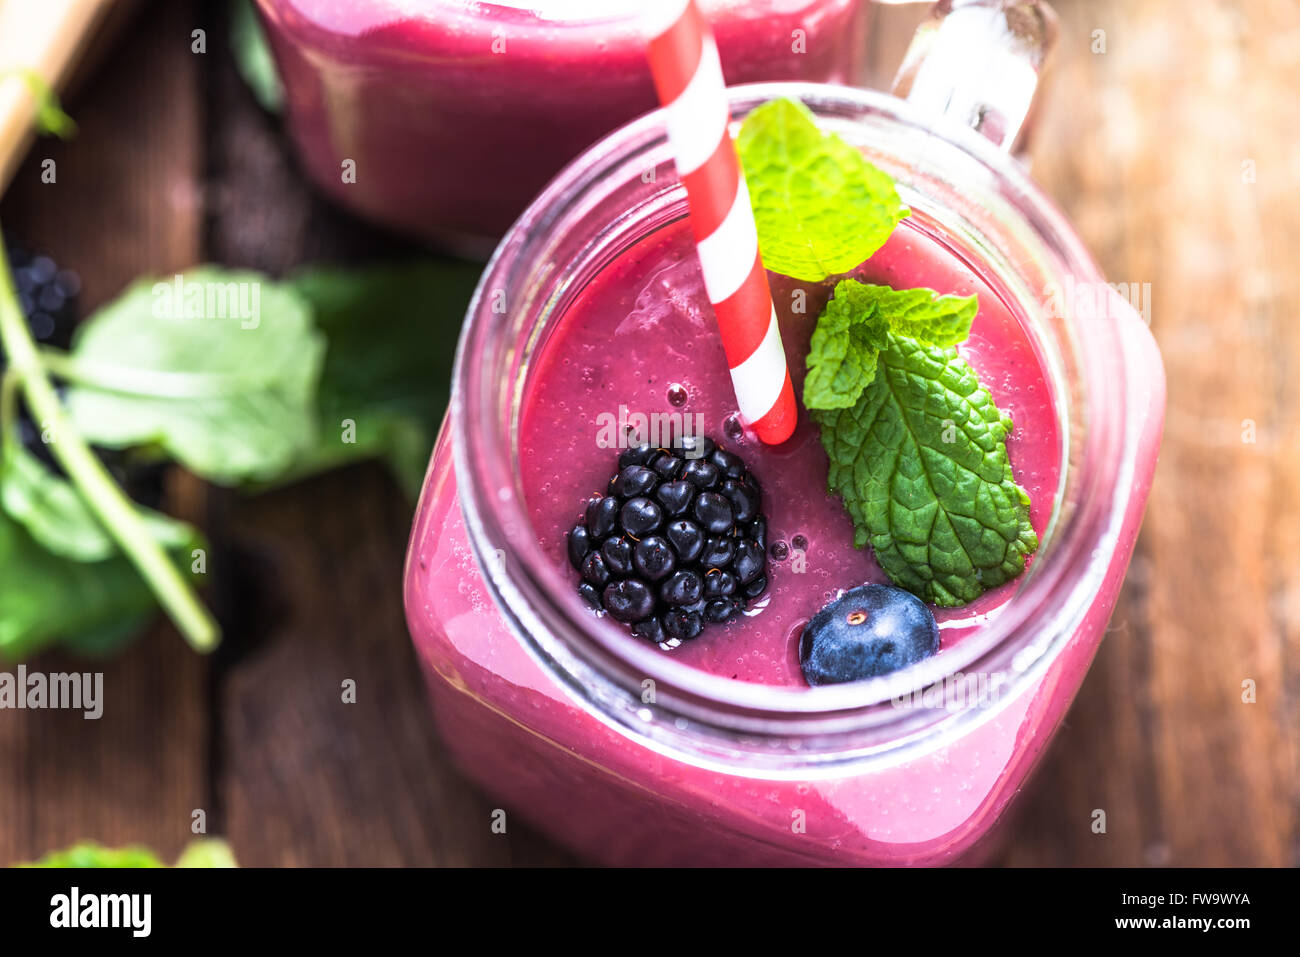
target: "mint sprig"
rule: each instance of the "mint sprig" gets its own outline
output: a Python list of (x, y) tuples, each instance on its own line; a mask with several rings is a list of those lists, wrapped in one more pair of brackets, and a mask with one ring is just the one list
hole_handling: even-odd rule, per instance
[(899, 197), (893, 179), (866, 160), (860, 152), (836, 136), (822, 133), (808, 108), (796, 100), (780, 98), (761, 105), (746, 116), (737, 138), (737, 149), (744, 172), (758, 232), (760, 251), (766, 268), (798, 280), (819, 281), (854, 269), (883, 245), (899, 221), (910, 213)]
[(852, 408), (814, 411), (830, 462), (829, 487), (841, 495), (855, 526), (855, 544), (870, 544), (882, 568), (896, 584), (939, 606), (963, 605), (1020, 574), (1039, 542), (1029, 519), (1029, 496), (1014, 481), (1005, 442), (1013, 427), (1010, 417), (998, 410), (988, 390), (980, 384), (974, 370), (951, 348), (927, 345), (893, 333), (879, 356), (879, 371)]
[(880, 565), (894, 583), (939, 606), (961, 605), (1020, 574), (1039, 541), (1029, 520), (1029, 497), (1015, 482), (1004, 441), (1013, 428), (1011, 418), (1000, 411), (972, 369), (949, 343), (966, 338), (978, 305), (975, 298), (938, 297), (930, 290), (895, 290), (845, 280), (820, 317), (808, 359), (809, 373), (804, 395), (830, 461), (828, 488), (841, 496), (855, 527), (855, 545), (870, 544)]
[(951, 346), (966, 339), (978, 308), (976, 297), (942, 296), (930, 289), (895, 290), (887, 286), (865, 284), (852, 279), (839, 281), (815, 328), (806, 362), (808, 374), (804, 384), (804, 404), (811, 409), (834, 409), (851, 407), (876, 374), (877, 354), (888, 345), (887, 335), (890, 331), (941, 346)]
[[(1039, 541), (1029, 520), (1029, 496), (1015, 482), (1005, 444), (1013, 424), (953, 347), (967, 338), (979, 307), (975, 296), (942, 295), (930, 289), (897, 289), (845, 279), (837, 283), (812, 335), (803, 394), (804, 405), (818, 424), (830, 463), (828, 486), (842, 498), (855, 527), (856, 545), (871, 545), (883, 570), (896, 584), (941, 607), (963, 604), (1020, 574)], [(765, 267), (794, 279), (817, 282), (852, 271), (879, 250), (909, 211), (901, 202), (894, 181), (836, 135), (822, 132), (810, 110), (795, 100), (778, 98), (753, 110), (743, 123), (736, 143), (748, 185)]]

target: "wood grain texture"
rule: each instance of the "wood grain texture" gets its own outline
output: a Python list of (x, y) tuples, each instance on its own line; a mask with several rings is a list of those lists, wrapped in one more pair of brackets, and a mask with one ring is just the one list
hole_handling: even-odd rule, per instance
[[(1291, 94), (1300, 80), (1300, 11), (1290, 2), (1108, 2), (1058, 2), (1063, 28), (1057, 75), (1034, 155), (1036, 176), (1076, 222), (1110, 280), (1151, 284), (1153, 328), (1168, 372), (1168, 415), (1164, 444), (1137, 556), (1107, 640), (1021, 816), (1019, 837), (1007, 860), (1027, 864), (1300, 865), (1300, 800), (1297, 770), (1300, 592), (1296, 367), (1300, 352), (1297, 200), (1299, 100)], [(1092, 808), (1108, 810), (1109, 834), (1094, 836), (1088, 827)], [(1243, 680), (1257, 683), (1257, 702), (1243, 703)]]
[[(1169, 425), (1143, 532), (1110, 632), (1057, 741), (1019, 803), (996, 861), (1016, 865), (1300, 865), (1300, 386), (1293, 381), (1300, 358), (1300, 211), (1294, 185), (1300, 177), (1300, 10), (1290, 1), (1057, 0), (1062, 40), (1033, 156), (1035, 176), (1073, 219), (1110, 280), (1152, 284), (1153, 323), (1169, 378)], [(400, 606), (401, 565), (411, 508), (381, 469), (364, 465), (253, 499), (177, 481), (171, 503), (205, 522), (212, 540), (211, 597), (228, 631), (227, 647), (209, 662), (193, 657), (165, 623), (106, 669), (107, 715), (98, 723), (67, 714), (0, 714), (0, 862), (28, 857), (80, 838), (145, 842), (172, 856), (187, 837), (190, 809), (209, 809), (211, 830), (229, 835), (242, 862), (263, 865), (554, 864), (570, 859), (530, 832), (489, 833), (490, 803), (456, 772), (432, 729)], [(203, 258), (281, 273), (306, 260), (360, 261), (411, 251), (402, 241), (357, 224), (307, 188), (276, 121), (260, 113), (231, 70), (217, 4), (157, 3), (72, 108), (83, 130), (74, 145), (40, 143), (0, 208), (5, 226), (81, 270), (90, 307), (142, 272), (165, 272)], [(871, 82), (887, 85), (922, 10), (880, 7), (873, 15)], [(197, 18), (210, 30), (207, 58), (190, 55), (187, 40)], [(46, 154), (59, 160), (59, 186), (40, 186), (34, 165)], [(1107, 811), (1107, 834), (1091, 832), (1093, 810)], [(341, 701), (343, 680), (356, 680), (356, 704)], [(1256, 703), (1242, 702), (1244, 680), (1256, 682)], [(51, 671), (76, 664), (50, 657), (39, 664)]]

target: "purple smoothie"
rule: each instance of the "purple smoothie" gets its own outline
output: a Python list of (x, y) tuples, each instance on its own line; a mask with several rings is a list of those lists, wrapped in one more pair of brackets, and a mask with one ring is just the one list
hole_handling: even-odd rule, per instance
[[(466, 249), (488, 249), (555, 172), (599, 137), (657, 104), (630, 0), (543, 0), (494, 3), (453, 0), (258, 0), (287, 94), (288, 120), (302, 162), (317, 184), (343, 205), (389, 226)], [(701, 5), (714, 30), (728, 84), (781, 79), (838, 82), (849, 81), (865, 39), (861, 0), (703, 0)], [(350, 158), (357, 165), (355, 183), (344, 183), (340, 165)]]
[[(511, 814), (518, 814), (589, 860), (613, 864), (939, 864), (970, 858), (1020, 788), (1066, 711), (1101, 640), (1136, 536), (1155, 458), (1161, 419), (1162, 376), (1154, 345), (1132, 316), (1123, 328), (1146, 379), (1133, 393), (1144, 417), (1133, 489), (1103, 581), (1074, 635), (1040, 678), (1021, 687), (987, 718), (903, 761), (873, 763), (801, 780), (771, 780), (667, 756), (614, 729), (579, 706), (523, 648), (495, 607), (467, 540), (446, 429), (431, 463), (408, 553), (406, 595), (408, 620), (444, 739), (465, 769)], [(733, 407), (727, 369), (686, 231), (680, 223), (649, 236), (593, 277), (561, 319), (530, 371), (522, 403), (518, 446), (522, 483), (535, 530), (551, 561), (577, 585), (564, 554), (564, 534), (614, 469), (615, 450), (597, 446), (598, 416), (619, 410), (700, 412), (706, 432), (719, 436)], [(769, 562), (770, 588), (758, 613), (706, 632), (667, 655), (728, 679), (802, 688), (794, 638), (808, 618), (838, 590), (883, 577), (868, 551), (853, 549), (850, 521), (825, 487), (827, 464), (814, 428), (804, 421), (791, 441), (778, 449), (734, 443), (763, 484), (771, 541), (807, 537), (807, 570), (797, 575), (790, 562)], [(1034, 341), (999, 297), (950, 252), (906, 223), (857, 274), (864, 279), (980, 296), (980, 311), (962, 351), (1016, 425), (1008, 447), (1016, 479), (1033, 497), (1032, 522), (1041, 534), (1050, 516), (1062, 466), (1060, 427)], [(799, 381), (813, 323), (831, 287), (806, 285), (806, 312), (790, 310), (795, 283), (773, 276), (773, 289), (792, 370)], [(980, 620), (1014, 598), (1016, 580), (962, 609), (942, 611), (941, 657), (979, 631)], [(674, 383), (686, 387), (687, 403), (678, 408), (666, 398)], [(638, 641), (615, 622), (603, 622), (624, 642)]]
[[(680, 227), (651, 236), (599, 275), (583, 292), (539, 361), (523, 410), (519, 454), (526, 498), (542, 542), (559, 566), (566, 563), (565, 534), (616, 469), (617, 451), (600, 447), (600, 427), (625, 407), (630, 413), (691, 415), (707, 434), (741, 455), (762, 486), (771, 542), (803, 543), (804, 559), (768, 560), (769, 589), (747, 617), (709, 628), (671, 653), (678, 659), (717, 674), (762, 684), (806, 686), (798, 664), (798, 639), (805, 623), (839, 592), (866, 582), (889, 582), (868, 550), (853, 547), (853, 526), (839, 498), (826, 492), (828, 462), (816, 426), (802, 410), (796, 434), (780, 447), (767, 446), (752, 438), (726, 441), (724, 423), (737, 412), (726, 360), (707, 302), (688, 230)], [(958, 348), (1017, 426), (1007, 444), (1016, 480), (1031, 496), (1031, 522), (1043, 536), (1060, 479), (1061, 445), (1056, 412), (1032, 341), (993, 291), (943, 249), (905, 223), (853, 278), (899, 288), (928, 287), (945, 294), (978, 296), (980, 308), (969, 339)], [(811, 284), (772, 275), (773, 291), (796, 392), (800, 396), (811, 335), (834, 283)], [(1013, 580), (958, 609), (937, 609), (943, 654), (1006, 603), (1018, 584)], [(670, 402), (669, 391), (687, 394), (683, 405)]]

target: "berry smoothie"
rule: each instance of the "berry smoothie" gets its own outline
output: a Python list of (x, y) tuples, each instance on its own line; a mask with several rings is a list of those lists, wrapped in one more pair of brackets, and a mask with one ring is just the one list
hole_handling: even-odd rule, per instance
[[(733, 441), (735, 404), (727, 365), (687, 230), (663, 230), (620, 258), (585, 289), (541, 358), (523, 406), (519, 458), (528, 502), (540, 539), (558, 563), (565, 562), (565, 534), (616, 469), (617, 453), (597, 428), (624, 409), (667, 424), (677, 418), (740, 454), (760, 485), (767, 522), (769, 587), (750, 612), (672, 650), (676, 658), (715, 673), (760, 684), (804, 686), (797, 655), (799, 633), (808, 620), (839, 591), (867, 582), (888, 582), (868, 549), (855, 549), (852, 523), (839, 498), (826, 492), (828, 462), (816, 424), (804, 413), (792, 439), (774, 448), (744, 437)], [(1017, 480), (1032, 498), (1031, 521), (1041, 537), (1047, 525), (1060, 477), (1061, 445), (1056, 412), (1032, 343), (1022, 326), (985, 284), (932, 241), (904, 225), (852, 278), (898, 288), (928, 287), (946, 295), (977, 295), (981, 307), (969, 339), (958, 348), (1017, 425), (1008, 447)], [(788, 356), (806, 356), (816, 322), (834, 283), (810, 284), (772, 275), (772, 290)], [(943, 636), (941, 651), (950, 648), (1009, 599), (1018, 582), (1012, 581), (959, 608), (935, 610)], [(797, 396), (805, 374), (802, 361), (790, 362)]]
[[(304, 166), (318, 185), (341, 204), (389, 226), (469, 251), (487, 251), (553, 174), (602, 135), (656, 105), (633, 0), (421, 0), (258, 0), (287, 95), (288, 122)], [(865, 38), (861, 0), (703, 0), (701, 7), (712, 23), (728, 83), (789, 79), (842, 82), (850, 79)], [(355, 176), (348, 176), (347, 160), (355, 164)]]
[[(408, 620), (445, 739), (469, 774), (518, 814), (592, 861), (637, 865), (936, 864), (960, 860), (984, 837), (1023, 783), (1076, 692), (1104, 631), (1139, 523), (1144, 494), (1129, 508), (1108, 576), (1076, 635), (1041, 680), (1019, 690), (987, 720), (906, 760), (799, 780), (772, 780), (700, 766), (647, 747), (581, 709), (525, 651), (496, 612), (467, 541), (445, 432), (431, 464), (408, 554), (406, 589)], [(529, 513), (548, 558), (578, 584), (566, 553), (566, 533), (614, 472), (619, 449), (606, 447), (610, 416), (659, 413), (689, 415), (724, 447), (740, 454), (760, 484), (768, 527), (767, 589), (743, 614), (663, 653), (700, 670), (738, 682), (806, 690), (798, 659), (799, 634), (820, 608), (845, 589), (886, 579), (869, 551), (853, 548), (853, 527), (839, 499), (826, 491), (828, 460), (806, 412), (792, 440), (773, 449), (736, 433), (729, 375), (688, 233), (681, 221), (651, 234), (593, 277), (559, 322), (528, 375), (518, 430), (519, 469)], [(980, 297), (972, 334), (959, 349), (1016, 425), (1007, 445), (1016, 480), (1032, 497), (1031, 521), (1041, 537), (1052, 517), (1063, 466), (1060, 425), (1038, 346), (1006, 302), (942, 244), (906, 221), (855, 276), (863, 281)], [(834, 286), (770, 277), (791, 372), (798, 390), (814, 324)], [(941, 659), (1014, 602), (1019, 581), (1011, 581), (959, 609), (937, 609)], [(600, 621), (626, 642), (641, 641), (607, 616)]]

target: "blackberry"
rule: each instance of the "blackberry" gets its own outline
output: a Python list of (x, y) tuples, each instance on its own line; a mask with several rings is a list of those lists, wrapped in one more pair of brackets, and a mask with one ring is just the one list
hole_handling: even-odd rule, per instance
[(6, 251), (20, 307), (26, 317), (34, 338), (40, 342), (66, 348), (70, 341), (77, 314), (77, 299), (80, 289), (80, 280), (74, 272), (61, 268), (48, 256), (34, 254), (19, 246), (11, 245), (6, 240)]
[[(34, 339), (41, 343), (66, 348), (70, 341), (76, 319), (76, 300), (81, 284), (75, 273), (61, 269), (47, 256), (34, 254), (23, 247), (10, 244), (7, 240), (5, 249), (19, 305)], [(48, 466), (57, 468), (39, 428), (31, 419), (26, 409), (22, 407), (16, 426), (18, 436), (23, 445)], [(7, 359), (0, 344), (0, 373), (7, 367)]]
[(767, 590), (767, 522), (761, 511), (762, 495), (759, 484), (738, 454), (722, 448), (710, 438), (685, 439), (673, 447), (642, 445), (622, 451), (605, 493), (589, 501), (582, 519), (567, 534), (568, 559), (582, 578), (577, 590), (589, 604), (630, 626), (631, 634), (669, 649), (699, 635), (709, 624), (723, 624), (736, 618)]
[[(48, 256), (33, 253), (21, 245), (13, 245), (6, 239), (6, 252), (19, 305), (26, 318), (33, 338), (44, 345), (66, 349), (70, 344), (78, 315), (78, 298), (82, 282), (74, 271), (61, 268)], [(158, 510), (164, 502), (166, 463), (141, 457), (128, 450), (95, 449), (95, 453), (116, 481), (134, 501)], [(17, 421), (17, 433), (22, 444), (48, 467), (58, 473), (59, 467), (41, 433), (24, 406)], [(0, 373), (6, 367), (6, 358), (0, 346)], [(66, 389), (60, 384), (55, 387), (62, 401)]]

